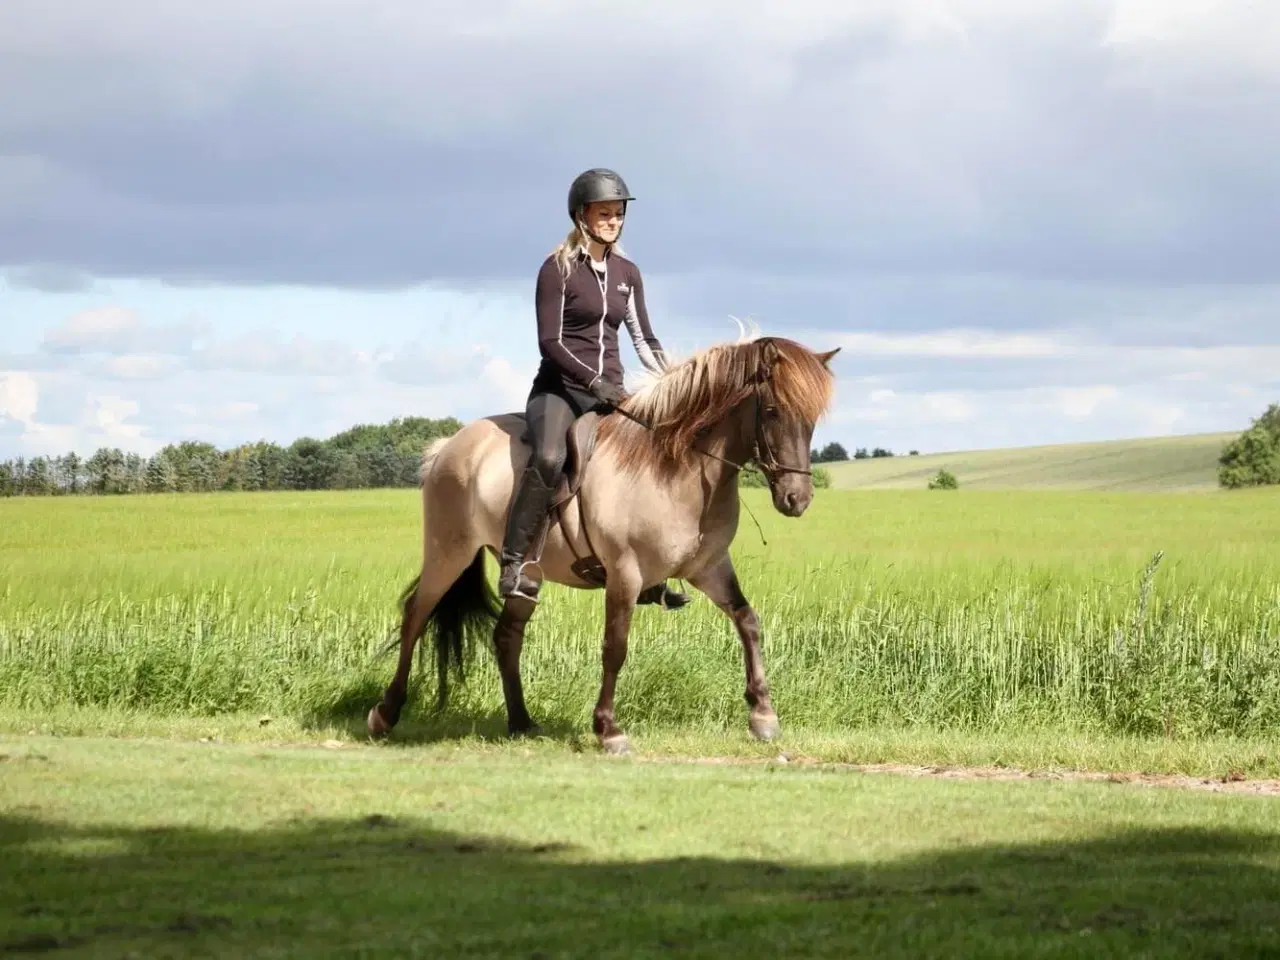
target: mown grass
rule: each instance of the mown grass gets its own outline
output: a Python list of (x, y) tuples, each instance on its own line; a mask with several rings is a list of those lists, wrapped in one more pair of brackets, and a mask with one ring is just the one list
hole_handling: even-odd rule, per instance
[(426, 956), (430, 957), (775, 956), (1263, 956), (1280, 937), (1280, 828), (1273, 799), (1085, 783), (932, 781), (776, 765), (654, 764), (564, 752), (546, 744), (319, 749), (33, 738), (0, 745), (0, 952), (96, 956)]
[[(764, 623), (766, 665), (785, 729), (836, 733), (852, 729), (1016, 732), (1034, 730), (1125, 736), (1270, 738), (1280, 724), (1280, 491), (1248, 491), (1227, 496), (962, 492), (821, 492), (807, 516), (794, 522), (774, 514), (760, 490), (745, 494), (768, 542), (745, 517), (735, 554), (742, 580)], [(393, 661), (377, 657), (396, 627), (395, 596), (418, 568), (419, 508), (415, 491), (198, 496), (0, 501), (0, 705), (11, 713), (86, 706), (194, 717), (259, 712), (317, 727), (358, 722), (389, 678)], [(701, 598), (677, 614), (641, 608), (619, 688), (619, 721), (632, 729), (742, 730), (741, 650), (727, 621)], [(586, 728), (599, 683), (602, 595), (551, 588), (530, 629), (523, 663), (531, 711), (541, 722), (568, 728)], [(502, 714), (501, 690), (487, 653), (464, 687), (454, 689), (456, 716), (488, 718)], [(411, 716), (429, 710), (435, 685), (428, 671), (415, 689)]]

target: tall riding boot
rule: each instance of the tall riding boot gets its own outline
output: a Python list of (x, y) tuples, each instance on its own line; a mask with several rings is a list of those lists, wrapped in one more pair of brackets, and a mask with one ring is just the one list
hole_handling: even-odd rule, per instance
[(523, 575), (522, 568), (539, 525), (545, 516), (554, 492), (554, 487), (547, 486), (534, 466), (528, 465), (523, 472), (511, 506), (500, 557), (501, 567), (498, 584), (498, 593), (502, 597), (517, 595), (536, 603), (539, 585)]

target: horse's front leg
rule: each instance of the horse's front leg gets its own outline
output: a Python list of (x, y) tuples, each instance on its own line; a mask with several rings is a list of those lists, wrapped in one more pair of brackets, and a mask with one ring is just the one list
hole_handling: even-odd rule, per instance
[(703, 593), (733, 621), (743, 647), (746, 679), (745, 699), (750, 708), (749, 727), (754, 736), (763, 741), (774, 740), (780, 733), (778, 717), (770, 701), (769, 691), (759, 647), (760, 629), (758, 617), (743, 593), (730, 558), (727, 553), (719, 562), (689, 579), (690, 583)]
[(626, 659), (630, 626), (639, 590), (637, 578), (610, 571), (606, 593), (605, 625), (602, 655), (603, 674), (600, 692), (593, 716), (593, 727), (602, 747), (609, 753), (620, 754), (629, 752), (628, 738), (616, 724), (614, 714), (614, 700), (617, 677)]

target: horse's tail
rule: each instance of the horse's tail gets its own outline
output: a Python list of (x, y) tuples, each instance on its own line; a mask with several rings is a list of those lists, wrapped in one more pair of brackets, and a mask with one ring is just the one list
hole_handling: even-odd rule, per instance
[[(449, 672), (451, 663), (459, 682), (464, 682), (466, 667), (474, 655), (474, 640), (476, 632), (489, 633), (500, 614), (501, 608), (496, 595), (485, 576), (485, 548), (481, 547), (467, 566), (422, 621), (422, 628), (414, 639), (419, 640), (429, 631), (434, 633), (438, 683), (438, 710), (447, 705)], [(406, 624), (413, 617), (420, 577), (414, 579), (403, 592), (400, 600)]]

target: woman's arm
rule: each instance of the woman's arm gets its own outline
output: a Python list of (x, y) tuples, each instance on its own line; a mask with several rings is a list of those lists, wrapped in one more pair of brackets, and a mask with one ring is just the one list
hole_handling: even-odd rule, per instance
[(538, 273), (535, 294), (538, 340), (542, 356), (552, 361), (564, 376), (588, 389), (597, 376), (597, 372), (576, 356), (564, 345), (561, 334), (564, 303), (564, 279), (553, 257), (549, 257)]
[(640, 272), (638, 268), (632, 268), (627, 308), (625, 320), (637, 354), (643, 365), (653, 373), (660, 374), (665, 370), (667, 363), (662, 346), (652, 329), (648, 315)]

